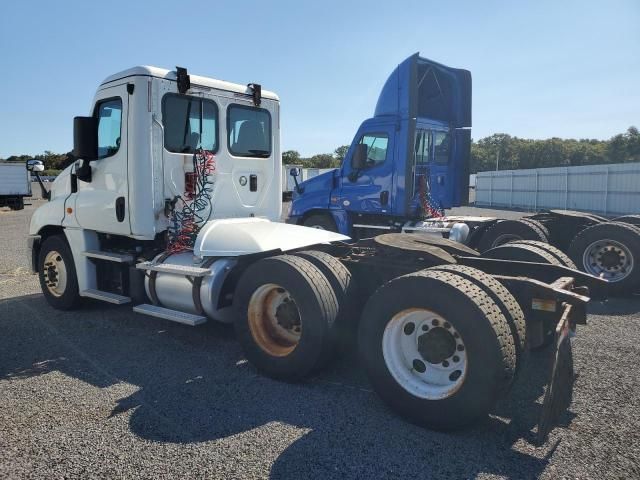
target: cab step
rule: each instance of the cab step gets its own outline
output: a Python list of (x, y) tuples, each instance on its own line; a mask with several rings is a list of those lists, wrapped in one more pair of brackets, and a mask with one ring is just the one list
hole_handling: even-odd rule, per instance
[(86, 257), (97, 259), (110, 261), (118, 263), (132, 263), (134, 259), (133, 255), (106, 251), (88, 250), (81, 253)]
[(179, 311), (149, 304), (142, 304), (133, 307), (133, 311), (139, 313), (192, 326), (196, 326), (206, 322), (207, 321), (206, 317)]
[(167, 273), (185, 276), (196, 277), (203, 277), (208, 275), (212, 272), (209, 269), (196, 267), (171, 264), (161, 264), (163, 263), (156, 264), (152, 262), (141, 262), (136, 265), (136, 268), (148, 271), (154, 271), (162, 273)]
[(131, 298), (113, 293), (99, 290), (95, 289), (88, 289), (80, 292), (80, 297), (86, 297), (95, 299), (118, 305), (129, 303), (131, 300)]

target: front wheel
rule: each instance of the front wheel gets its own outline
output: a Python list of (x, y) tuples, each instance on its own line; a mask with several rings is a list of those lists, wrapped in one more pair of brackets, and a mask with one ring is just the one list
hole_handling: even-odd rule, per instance
[(69, 310), (78, 306), (80, 299), (76, 272), (71, 251), (63, 235), (55, 235), (45, 239), (40, 250), (38, 262), (39, 279), (44, 296), (48, 303), (56, 309)]
[(336, 232), (338, 231), (334, 221), (331, 217), (325, 214), (315, 214), (311, 215), (303, 221), (303, 225), (308, 227)]

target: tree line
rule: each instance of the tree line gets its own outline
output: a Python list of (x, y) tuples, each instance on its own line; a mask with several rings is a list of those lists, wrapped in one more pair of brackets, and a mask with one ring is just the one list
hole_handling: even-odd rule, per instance
[[(471, 149), (470, 172), (475, 173), (479, 171), (535, 168), (635, 162), (640, 162), (640, 133), (637, 128), (632, 126), (626, 132), (613, 136), (609, 140), (552, 138), (542, 140), (526, 139), (504, 134), (496, 134), (472, 142)], [(282, 163), (300, 165), (306, 168), (335, 168), (340, 166), (348, 150), (348, 144), (337, 148), (331, 153), (316, 154), (310, 157), (302, 157), (297, 150), (289, 150), (282, 153)], [(11, 156), (0, 161), (21, 162), (34, 158), (44, 162), (46, 175), (54, 175), (76, 160), (72, 152), (60, 154), (45, 150), (44, 154)]]

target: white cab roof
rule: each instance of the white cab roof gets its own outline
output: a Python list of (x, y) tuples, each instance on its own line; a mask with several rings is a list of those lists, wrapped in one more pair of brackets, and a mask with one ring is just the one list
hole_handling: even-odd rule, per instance
[[(152, 66), (138, 66), (121, 71), (108, 77), (101, 83), (101, 86), (127, 77), (138, 76), (148, 76), (167, 79), (175, 81), (177, 77), (176, 72)], [(200, 86), (251, 95), (252, 91), (245, 85), (238, 84), (206, 77), (194, 75), (189, 71), (191, 86)], [(262, 97), (278, 101), (279, 99), (275, 93), (262, 89)]]

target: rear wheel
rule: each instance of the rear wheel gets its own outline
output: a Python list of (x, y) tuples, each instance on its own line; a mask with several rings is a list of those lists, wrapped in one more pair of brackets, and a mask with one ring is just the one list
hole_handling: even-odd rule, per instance
[(38, 265), (39, 278), (42, 291), (48, 303), (56, 309), (69, 310), (78, 306), (80, 302), (79, 292), (76, 272), (72, 254), (64, 236), (60, 235), (55, 235), (46, 238), (42, 244), (39, 254)]
[(579, 267), (583, 271), (609, 280), (609, 292), (614, 295), (632, 293), (640, 290), (640, 228), (629, 224), (617, 222), (608, 222), (595, 225), (580, 232), (573, 240), (569, 248), (569, 255)]
[(557, 259), (562, 265), (573, 269), (577, 269), (577, 267), (570, 257), (563, 252), (559, 249), (547, 243), (537, 241), (527, 240), (518, 240), (509, 243), (512, 244), (527, 245), (535, 247), (545, 251)]
[(333, 219), (329, 215), (323, 214), (315, 214), (311, 215), (303, 221), (303, 225), (308, 227), (337, 232), (337, 228), (335, 223)]
[(435, 429), (452, 429), (462, 427), (487, 415), (501, 394), (512, 381), (515, 369), (515, 348), (507, 321), (491, 298), (472, 282), (454, 273), (430, 270), (424, 270), (397, 278), (379, 288), (369, 300), (364, 310), (358, 333), (359, 351), (369, 378), (378, 395), (397, 412), (413, 422)]
[(629, 224), (640, 227), (640, 215), (626, 215), (614, 219), (613, 221), (616, 222), (620, 222)]
[(357, 311), (359, 304), (359, 296), (350, 272), (339, 260), (326, 252), (310, 250), (298, 252), (293, 255), (306, 259), (321, 271), (328, 280), (335, 295), (338, 305), (338, 314), (331, 330), (331, 339), (338, 349), (343, 352), (353, 345), (357, 324)]
[(468, 266), (458, 265), (445, 265), (441, 266), (433, 267), (429, 270), (436, 270), (454, 273), (472, 282), (486, 293), (496, 304), (508, 322), (510, 330), (514, 340), (516, 355), (516, 372), (521, 368), (525, 360), (527, 351), (526, 336), (526, 323), (524, 314), (520, 306), (517, 301), (507, 288), (492, 276), (480, 270)]
[(260, 260), (248, 267), (237, 284), (234, 303), (236, 308), (235, 330), (239, 341), (249, 362), (262, 373), (273, 378), (291, 381), (299, 380), (321, 367), (331, 357), (332, 345), (330, 333), (338, 313), (338, 302), (329, 282), (319, 269), (306, 259), (288, 255), (281, 255)]
[(511, 242), (491, 249), (483, 253), (481, 257), (488, 258), (519, 261), (541, 263), (545, 263), (562, 266), (563, 264), (559, 259), (545, 249), (536, 246), (515, 242)]
[(545, 242), (549, 240), (542, 229), (531, 221), (519, 220), (504, 220), (496, 223), (487, 229), (483, 234), (478, 245), (479, 250), (483, 252), (500, 245), (516, 240), (535, 240)]

